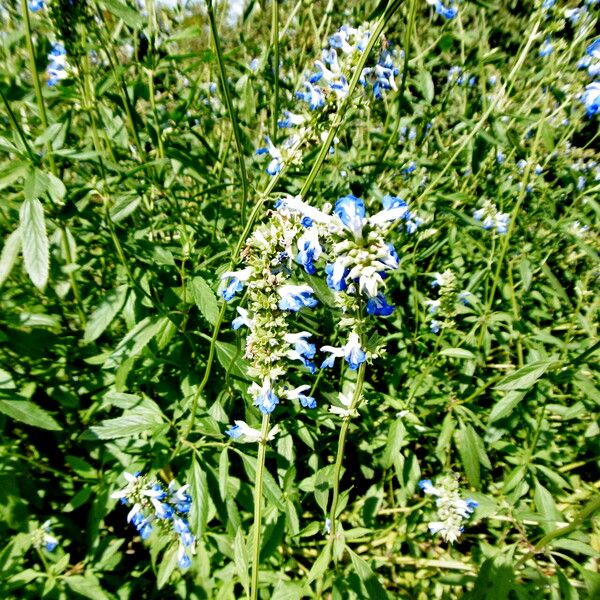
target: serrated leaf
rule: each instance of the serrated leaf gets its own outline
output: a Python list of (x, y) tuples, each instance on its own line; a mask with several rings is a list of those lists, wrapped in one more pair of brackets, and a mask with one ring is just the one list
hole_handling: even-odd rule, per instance
[(208, 486), (205, 472), (202, 469), (194, 455), (188, 475), (188, 479), (190, 486), (190, 493), (193, 501), (190, 512), (190, 525), (193, 533), (199, 538), (204, 535), (207, 523), (209, 502), (208, 493)]
[(106, 420), (96, 426), (91, 427), (92, 432), (101, 439), (114, 439), (135, 436), (144, 433), (150, 434), (164, 425), (162, 414), (154, 408), (149, 408), (144, 406), (132, 409), (122, 416)]
[(22, 238), (22, 246), (25, 268), (33, 284), (41, 290), (46, 286), (49, 270), (49, 249), (43, 207), (37, 197), (23, 200), (20, 211), (20, 226)]
[(65, 585), (73, 592), (77, 595), (92, 600), (110, 600), (110, 596), (102, 589), (100, 582), (96, 577), (88, 573), (84, 578), (84, 576), (74, 575), (64, 578)]
[(157, 575), (157, 588), (160, 589), (167, 583), (178, 564), (178, 544), (176, 543), (169, 546), (162, 557)]
[(493, 407), (488, 418), (488, 424), (494, 423), (494, 422), (510, 415), (514, 409), (525, 396), (525, 392), (516, 390), (512, 390), (503, 396)]
[(248, 379), (247, 372), (247, 364), (242, 357), (242, 352), (237, 349), (234, 345), (228, 343), (217, 341), (215, 346), (218, 361), (225, 370), (233, 376), (242, 379)]
[(246, 593), (248, 593), (249, 582), (248, 575), (250, 563), (247, 549), (242, 529), (240, 528), (237, 532), (233, 543), (234, 565), (238, 576)]
[(307, 577), (307, 584), (309, 584), (316, 579), (322, 576), (325, 572), (329, 566), (331, 558), (331, 547), (328, 542), (323, 548), (321, 552), (313, 564)]
[(6, 400), (2, 399), (0, 402), (0, 412), (1, 412), (16, 420), (31, 426), (37, 427), (48, 430), (58, 431), (63, 429), (61, 425), (46, 411), (33, 403), (25, 400)]
[(478, 488), (480, 483), (480, 464), (477, 440), (477, 435), (471, 426), (461, 424), (460, 428), (456, 433), (457, 448), (464, 468), (466, 477), (473, 486)]
[(105, 363), (104, 368), (113, 368), (130, 358), (136, 357), (160, 330), (164, 327), (167, 317), (147, 317), (138, 323), (134, 327), (117, 346)]
[(145, 24), (145, 20), (141, 14), (119, 0), (102, 0), (102, 2), (109, 12), (121, 19), (122, 19), (125, 24), (135, 29), (141, 29)]
[(440, 351), (440, 355), (454, 358), (469, 359), (474, 359), (477, 357), (473, 353), (468, 350), (461, 348), (446, 348)]
[(349, 547), (345, 547), (350, 556), (352, 564), (356, 573), (363, 584), (367, 592), (367, 597), (373, 600), (386, 600), (389, 596), (368, 564), (364, 559), (352, 551)]
[(126, 298), (128, 287), (127, 285), (122, 285), (104, 295), (100, 303), (88, 319), (83, 339), (85, 343), (96, 340), (107, 328), (122, 308)]
[(18, 227), (7, 237), (0, 256), (0, 287), (10, 274), (15, 263), (22, 246), (22, 238), (21, 229)]
[(191, 283), (192, 294), (195, 302), (202, 314), (211, 325), (216, 325), (219, 317), (219, 307), (217, 298), (213, 291), (205, 280), (198, 276), (199, 277), (194, 277)]
[(504, 390), (525, 390), (531, 388), (535, 383), (546, 371), (553, 363), (550, 361), (538, 361), (527, 365), (510, 374), (501, 380), (495, 387), (495, 389)]

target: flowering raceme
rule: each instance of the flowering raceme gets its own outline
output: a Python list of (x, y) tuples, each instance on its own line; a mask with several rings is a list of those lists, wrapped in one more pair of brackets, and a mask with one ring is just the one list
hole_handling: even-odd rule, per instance
[[(276, 210), (270, 212), (268, 222), (258, 227), (248, 239), (242, 254), (247, 266), (239, 271), (224, 273), (221, 294), (228, 302), (237, 293), (246, 288), (247, 308), (237, 307), (238, 316), (231, 322), (234, 329), (247, 328), (245, 358), (250, 362), (249, 375), (254, 381), (248, 389), (254, 403), (263, 414), (271, 414), (282, 398), (298, 401), (303, 407), (314, 408), (317, 401), (303, 393), (309, 386), (297, 388), (282, 380), (289, 370), (288, 361), (298, 361), (313, 374), (316, 368), (313, 362), (316, 350), (315, 345), (310, 342), (311, 334), (306, 331), (295, 332), (291, 330), (290, 316), (299, 311), (316, 306), (317, 302), (309, 285), (292, 283), (291, 278), (294, 263), (293, 259), (294, 247), (305, 230), (301, 220), (292, 215)], [(259, 441), (261, 434), (242, 421), (236, 421), (234, 426), (227, 432), (232, 438), (244, 441)]]
[(425, 494), (436, 496), (437, 520), (431, 521), (428, 525), (431, 534), (439, 533), (446, 542), (452, 543), (457, 541), (464, 529), (462, 522), (468, 519), (479, 504), (471, 498), (463, 499), (460, 494), (457, 477), (453, 474), (442, 476), (436, 486), (429, 480), (421, 480), (418, 485)]
[(188, 568), (191, 563), (190, 554), (195, 554), (195, 538), (191, 532), (186, 518), (191, 508), (192, 500), (187, 491), (189, 485), (180, 486), (173, 480), (166, 490), (161, 483), (138, 472), (134, 474), (126, 472), (122, 474), (128, 483), (124, 488), (111, 494), (112, 498), (119, 499), (121, 503), (131, 508), (127, 516), (127, 522), (132, 523), (135, 527), (143, 540), (147, 540), (156, 528), (159, 535), (170, 538), (178, 543), (178, 563), (181, 568)]

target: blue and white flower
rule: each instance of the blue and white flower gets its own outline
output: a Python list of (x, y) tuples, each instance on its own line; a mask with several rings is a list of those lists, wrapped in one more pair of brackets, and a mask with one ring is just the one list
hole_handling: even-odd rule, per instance
[(317, 305), (317, 301), (313, 296), (314, 290), (308, 285), (296, 285), (286, 284), (277, 289), (280, 299), (278, 306), (282, 310), (286, 310), (296, 312), (305, 307), (311, 308)]
[(311, 334), (305, 331), (298, 333), (291, 333), (284, 336), (285, 341), (290, 344), (291, 348), (287, 353), (287, 357), (292, 360), (299, 360), (310, 369), (311, 373), (315, 372), (316, 368), (311, 359), (314, 358), (316, 351), (315, 345), (307, 341)]
[(589, 84), (585, 89), (581, 97), (581, 100), (585, 107), (587, 115), (591, 117), (599, 113), (600, 111), (600, 81), (596, 81)]
[(458, 480), (452, 473), (440, 478), (436, 486), (428, 479), (421, 480), (418, 485), (424, 493), (436, 497), (437, 520), (431, 522), (427, 525), (432, 534), (439, 533), (446, 542), (452, 543), (458, 540), (464, 528), (462, 523), (471, 516), (478, 503), (471, 498), (463, 499), (460, 494)]
[(315, 399), (311, 396), (307, 396), (304, 392), (310, 389), (310, 385), (303, 385), (293, 389), (285, 392), (286, 398), (289, 400), (299, 400), (302, 406), (306, 408), (313, 409), (317, 407), (317, 403)]
[(300, 237), (297, 242), (298, 252), (296, 256), (296, 262), (302, 265), (308, 274), (313, 274), (317, 271), (314, 262), (318, 260), (322, 254), (322, 248), (320, 242), (318, 229), (314, 227), (308, 227), (304, 233)]
[[(250, 427), (245, 421), (239, 420), (235, 420), (233, 426), (225, 432), (233, 439), (241, 442), (252, 443), (259, 443), (262, 439), (262, 434), (260, 430)], [(277, 425), (268, 432), (267, 441), (272, 441), (280, 430), (279, 426)]]
[(59, 42), (52, 43), (52, 46), (48, 58), (49, 61), (46, 72), (48, 77), (47, 85), (51, 87), (56, 85), (59, 81), (68, 77), (67, 70), (67, 61), (66, 50), (63, 44)]
[(236, 330), (243, 326), (247, 326), (250, 330), (253, 326), (253, 320), (250, 318), (248, 310), (238, 306), (236, 309), (239, 316), (235, 318), (232, 322), (232, 329)]
[(434, 6), (436, 13), (442, 16), (447, 19), (453, 19), (457, 14), (458, 10), (454, 5), (454, 0), (448, 0), (449, 6), (444, 5), (440, 0), (426, 0), (428, 4)]
[(261, 386), (253, 382), (249, 389), (249, 393), (253, 398), (254, 403), (263, 414), (271, 414), (280, 400), (273, 390), (272, 382), (266, 378)]
[(45, 7), (45, 1), (43, 0), (30, 0), (28, 3), (29, 9), (33, 12), (37, 12), (41, 10)]
[(328, 345), (321, 347), (321, 351), (331, 354), (322, 363), (321, 368), (333, 367), (335, 358), (343, 357), (348, 364), (350, 369), (355, 370), (366, 360), (366, 354), (361, 345), (359, 335), (355, 332), (351, 332), (347, 342), (342, 348), (336, 348)]
[(269, 137), (265, 136), (265, 141), (267, 144), (267, 146), (256, 150), (257, 155), (269, 154), (272, 159), (267, 166), (266, 171), (269, 175), (273, 176), (280, 172), (282, 168), (283, 163), (282, 156), (281, 152), (276, 148)]
[(225, 283), (225, 287), (221, 291), (221, 295), (228, 303), (238, 292), (242, 291), (246, 283), (253, 273), (252, 268), (248, 267), (237, 271), (230, 271), (226, 272), (221, 275), (221, 280)]

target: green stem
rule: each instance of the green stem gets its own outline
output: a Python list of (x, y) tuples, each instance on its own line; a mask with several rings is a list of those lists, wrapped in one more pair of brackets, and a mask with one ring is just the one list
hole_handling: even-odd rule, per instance
[(263, 414), (261, 430), (261, 440), (259, 441), (254, 490), (254, 516), (253, 531), (252, 554), (252, 565), (250, 589), (250, 600), (256, 600), (258, 597), (258, 588), (261, 534), (263, 477), (264, 473), (267, 440), (270, 419), (268, 414)]
[[(344, 418), (339, 434), (336, 458), (333, 477), (333, 486), (332, 499), (329, 516), (331, 523), (330, 539), (332, 543), (335, 541), (337, 529), (337, 509), (339, 497), (339, 491), (341, 479), (341, 472), (347, 434), (351, 418), (350, 416)], [(348, 410), (353, 411), (358, 407), (361, 401), (366, 369), (366, 362), (363, 362), (359, 367), (357, 379), (351, 404)]]
[[(21, 9), (25, 25), (25, 34), (30, 66), (31, 74), (33, 82), (40, 120), (44, 131), (48, 129), (48, 121), (43, 97), (37, 70), (35, 52), (32, 39), (31, 25), (27, 0), (21, 0)], [(55, 175), (57, 174), (56, 165), (52, 154), (52, 150), (49, 140), (45, 144), (46, 152), (52, 173)]]
[(207, 0), (207, 6), (211, 32), (218, 63), (221, 86), (229, 116), (232, 125), (234, 136), (240, 176), (242, 187), (241, 220), (242, 224), (246, 224), (246, 208), (248, 196), (248, 182), (244, 157), (244, 150), (242, 145), (238, 119), (233, 104), (226, 76), (225, 67), (219, 36), (216, 24), (212, 0)]
[(401, 81), (398, 94), (398, 111), (394, 128), (382, 150), (377, 162), (381, 164), (385, 158), (387, 151), (394, 145), (397, 140), (398, 133), (400, 129), (400, 123), (402, 111), (402, 102), (404, 95), (408, 73), (410, 46), (411, 48), (411, 38), (414, 28), (418, 0), (410, 0), (408, 19), (403, 42), (404, 59), (403, 63)]
[(522, 566), (525, 562), (544, 549), (550, 542), (556, 538), (564, 536), (570, 533), (578, 527), (590, 516), (600, 508), (600, 494), (595, 498), (591, 499), (588, 503), (567, 526), (555, 530), (548, 533), (534, 546), (533, 550), (522, 556), (515, 564), (515, 568)]
[(273, 73), (274, 83), (273, 90), (272, 127), (272, 133), (273, 143), (276, 143), (277, 129), (277, 123), (279, 112), (279, 64), (280, 60), (279, 55), (279, 4), (278, 0), (272, 0), (272, 42), (271, 40), (273, 51)]

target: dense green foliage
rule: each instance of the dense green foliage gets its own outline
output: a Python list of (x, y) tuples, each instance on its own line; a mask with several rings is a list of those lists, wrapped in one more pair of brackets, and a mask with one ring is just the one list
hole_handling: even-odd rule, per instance
[[(245, 598), (250, 586), (258, 444), (239, 444), (224, 434), (236, 418), (260, 428), (260, 415), (250, 397), (243, 331), (229, 328), (236, 311), (219, 296), (221, 273), (241, 267), (244, 242), (255, 226), (269, 221), (274, 202), (287, 192), (319, 208), (351, 193), (364, 199), (371, 215), (385, 194), (402, 197), (422, 222), (415, 232), (393, 226), (388, 236), (399, 256), (399, 266), (385, 281), (393, 315), (371, 320), (369, 348), (385, 348), (357, 373), (338, 361), (333, 369), (294, 375), (298, 385), (310, 384), (319, 407), (311, 410), (284, 400), (270, 416), (282, 431), (266, 446), (259, 597), (276, 600), (308, 598), (460, 598), (479, 599), (596, 598), (600, 595), (598, 507), (598, 310), (600, 306), (598, 120), (579, 99), (591, 76), (577, 65), (594, 37), (600, 5), (582, 1), (577, 21), (564, 12), (579, 4), (488, 0), (461, 2), (455, 19), (445, 19), (425, 2), (281, 2), (249, 1), (238, 23), (229, 23), (225, 7), (217, 4), (212, 35), (207, 4), (170, 10), (146, 1), (146, 12), (129, 0), (56, 0), (23, 18), (26, 1), (6, 0), (0, 8), (0, 460), (0, 595), (4, 598), (220, 598)], [(379, 100), (358, 82), (351, 98), (313, 120), (314, 135), (299, 158), (274, 177), (264, 172), (269, 160), (255, 154), (268, 134), (277, 146), (289, 135), (275, 125), (283, 110), (299, 111), (298, 91), (330, 35), (343, 25), (368, 23), (395, 52), (396, 86)], [(177, 547), (156, 533), (143, 543), (112, 493), (125, 487), (124, 471), (190, 484), (195, 552), (189, 569), (177, 568)], [(458, 541), (451, 545), (429, 532), (436, 501), (419, 489), (418, 481), (458, 473), (464, 494), (479, 503)], [(336, 539), (326, 534), (341, 419), (327, 410), (341, 391), (363, 383), (364, 400), (347, 426)], [(297, 328), (311, 332), (316, 346), (341, 344), (340, 318), (323, 277), (305, 275), (321, 303), (294, 315)], [(65, 43), (68, 76), (47, 86), (48, 54), (56, 41)], [(506, 228), (485, 228), (473, 214), (481, 208), (506, 213)], [(450, 270), (455, 278), (448, 293), (430, 286), (436, 275)], [(50, 552), (39, 540), (47, 520), (58, 545)], [(441, 297), (440, 322), (432, 325), (431, 302)], [(328, 155), (327, 131), (335, 135), (335, 153)], [(552, 40), (552, 53), (539, 55), (545, 40)]]

